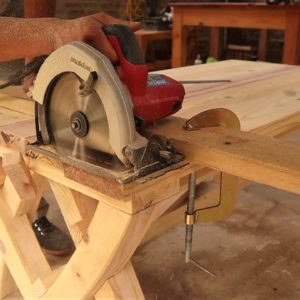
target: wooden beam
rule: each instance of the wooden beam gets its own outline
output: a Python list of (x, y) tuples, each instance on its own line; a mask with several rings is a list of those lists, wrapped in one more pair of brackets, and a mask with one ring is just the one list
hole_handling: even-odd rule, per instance
[(127, 299), (134, 300), (141, 300), (145, 299), (131, 262), (128, 262), (122, 271), (117, 274), (108, 280), (96, 294), (95, 297), (96, 300), (123, 300)]
[(258, 59), (261, 61), (265, 61), (266, 59), (267, 46), (268, 38), (268, 30), (266, 29), (261, 29), (259, 33), (259, 37), (258, 54)]
[(27, 167), (21, 154), (15, 151), (11, 151), (10, 153), (1, 153), (2, 161), (2, 167), (6, 175), (6, 179), (2, 188), (4, 193), (5, 193), (8, 204), (14, 216), (24, 214), (30, 212), (34, 203), (36, 199), (36, 195), (35, 191), (33, 187), (33, 181), (30, 173)]
[(70, 233), (72, 237), (74, 244), (77, 246), (87, 233), (87, 229), (93, 216), (97, 206), (98, 201), (87, 196), (83, 194), (77, 192), (63, 185), (51, 180), (49, 180), (50, 185), (62, 213), (64, 217)]
[(17, 291), (17, 287), (13, 279), (7, 266), (3, 257), (1, 257), (0, 260), (0, 299), (3, 299), (8, 296)]
[(218, 59), (220, 59), (222, 58), (223, 46), (222, 40), (223, 36), (223, 31), (221, 28), (217, 27), (211, 27), (210, 30), (210, 39), (209, 43), (210, 43), (209, 55)]
[(186, 131), (183, 129), (184, 119), (176, 118), (172, 118), (162, 121), (163, 124), (149, 130), (152, 134), (158, 134), (167, 137), (179, 150), (183, 152), (190, 163), (207, 167), (250, 180), (299, 194), (300, 194), (300, 145), (289, 142), (285, 142), (268, 137), (252, 133), (225, 128), (205, 128), (195, 131)]

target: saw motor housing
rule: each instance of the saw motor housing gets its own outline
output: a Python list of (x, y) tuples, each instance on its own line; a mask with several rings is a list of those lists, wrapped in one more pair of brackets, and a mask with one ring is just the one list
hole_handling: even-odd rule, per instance
[(108, 38), (115, 50), (117, 54), (120, 66), (119, 76), (128, 89), (130, 93), (134, 108), (134, 116), (145, 122), (155, 121), (166, 117), (175, 113), (181, 108), (185, 93), (184, 89), (182, 84), (162, 74), (148, 74), (148, 69), (143, 56), (139, 48), (134, 35), (130, 29), (121, 25), (110, 26), (105, 27), (104, 30)]

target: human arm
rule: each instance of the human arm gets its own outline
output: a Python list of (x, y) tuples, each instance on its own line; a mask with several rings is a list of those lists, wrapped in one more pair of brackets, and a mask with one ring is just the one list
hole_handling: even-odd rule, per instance
[(0, 17), (0, 61), (4, 61), (27, 57), (35, 57), (49, 54), (56, 49), (61, 46), (72, 41), (81, 41), (86, 42), (93, 46), (113, 61), (117, 59), (116, 54), (106, 37), (104, 33), (101, 29), (104, 25), (121, 24), (128, 26), (134, 31), (140, 28), (139, 23), (129, 22), (115, 18), (102, 12), (93, 15), (71, 20), (52, 18), (24, 19), (4, 17)]

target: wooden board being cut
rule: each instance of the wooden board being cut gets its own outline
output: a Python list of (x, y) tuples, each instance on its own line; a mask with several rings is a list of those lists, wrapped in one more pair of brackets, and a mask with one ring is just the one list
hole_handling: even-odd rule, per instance
[[(224, 107), (230, 109), (237, 114), (240, 120), (242, 130), (251, 131), (282, 119), (300, 110), (300, 86), (297, 81), (300, 77), (300, 67), (260, 62), (256, 62), (233, 60), (228, 60), (215, 63), (198, 65), (160, 71), (158, 72), (169, 76), (177, 80), (205, 80), (228, 79), (233, 82), (227, 83), (185, 84), (186, 94), (182, 109), (175, 115), (184, 118), (189, 118), (198, 113), (205, 110), (217, 107)], [(2, 115), (6, 114), (0, 125), (4, 125), (12, 123), (19, 120), (30, 119), (34, 114), (33, 102), (20, 98), (21, 95), (25, 96), (20, 87), (19, 88), (13, 87), (1, 91), (0, 96), (0, 108), (6, 109)]]

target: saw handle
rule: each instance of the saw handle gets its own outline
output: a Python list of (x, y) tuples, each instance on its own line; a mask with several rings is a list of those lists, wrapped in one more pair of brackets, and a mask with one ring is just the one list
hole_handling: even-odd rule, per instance
[(102, 29), (116, 52), (121, 68), (121, 72), (120, 77), (127, 87), (129, 91), (132, 96), (141, 96), (145, 95), (147, 86), (148, 73), (148, 69), (145, 60), (141, 51), (138, 45), (134, 34), (132, 30), (126, 26), (118, 24), (106, 26)]

